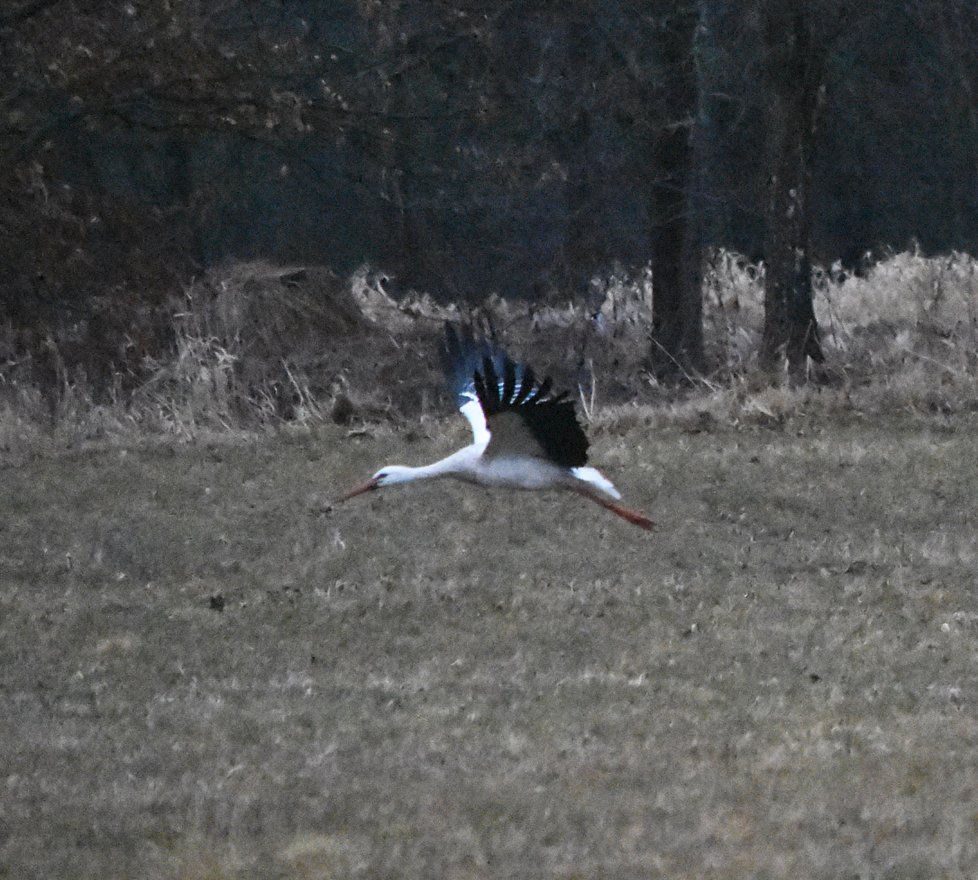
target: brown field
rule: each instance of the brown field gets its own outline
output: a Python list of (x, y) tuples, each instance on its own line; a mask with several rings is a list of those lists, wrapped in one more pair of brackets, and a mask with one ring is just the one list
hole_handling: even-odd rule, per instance
[(0, 877), (218, 878), (970, 878), (978, 875), (978, 546), (978, 416), (898, 407), (882, 415), (813, 405), (814, 394), (784, 415), (766, 398), (738, 420), (696, 412), (665, 419), (649, 408), (610, 410), (595, 417), (593, 461), (660, 524), (650, 535), (573, 496), (495, 493), (451, 484), (397, 487), (331, 510), (327, 499), (386, 462), (416, 464), (444, 454), (465, 438), (462, 420), (425, 420), (411, 429), (326, 427), (185, 443), (144, 440), (12, 458), (3, 469), (0, 561)]
[(393, 488), (333, 509), (328, 500), (386, 463), (423, 464), (468, 440), (439, 391), (434, 343), (442, 321), (459, 313), (422, 297), (395, 304), (368, 272), (343, 285), (328, 273), (239, 264), (192, 287), (178, 304), (172, 356), (120, 379), (108, 397), (65, 370), (55, 395), (0, 344), (0, 822), (0, 878), (231, 880), (238, 878), (756, 878), (894, 880), (978, 877), (978, 467), (978, 263), (966, 256), (897, 255), (864, 278), (821, 277), (816, 305), (831, 366), (810, 388), (792, 390), (755, 367), (762, 295), (757, 273), (721, 253), (706, 280), (706, 333), (716, 372), (679, 391), (662, 388), (641, 369), (651, 291), (648, 277), (608, 279), (601, 329), (574, 305), (536, 310), (494, 299), (485, 308), (510, 350), (579, 392), (593, 441), (593, 461), (660, 524), (648, 535), (577, 497), (497, 493), (451, 483)]

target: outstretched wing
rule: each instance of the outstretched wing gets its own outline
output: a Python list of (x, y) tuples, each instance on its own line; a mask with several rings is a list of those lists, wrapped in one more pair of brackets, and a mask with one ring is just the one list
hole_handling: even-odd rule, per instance
[(475, 389), (474, 378), (484, 357), (492, 357), (492, 348), (483, 340), (475, 340), (470, 326), (463, 325), (459, 335), (451, 323), (445, 322), (445, 343), (441, 352), (444, 369), (452, 391), (456, 396), (459, 409), (469, 422), (473, 432), (474, 443), (484, 446), (488, 444), (490, 436), (485, 417)]
[(445, 367), (457, 395), (460, 410), (472, 426), (475, 442), (488, 444), (484, 454), (488, 457), (524, 456), (544, 458), (560, 466), (570, 468), (582, 466), (587, 462), (588, 440), (576, 417), (573, 401), (564, 393), (552, 397), (550, 378), (538, 382), (530, 366), (514, 363), (507, 355), (484, 340), (475, 340), (470, 327), (463, 326), (460, 336), (450, 324), (446, 324)]

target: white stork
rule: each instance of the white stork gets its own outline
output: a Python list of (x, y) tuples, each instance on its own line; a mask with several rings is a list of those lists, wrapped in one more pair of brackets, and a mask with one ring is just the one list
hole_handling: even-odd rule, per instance
[(588, 441), (566, 392), (552, 397), (550, 377), (539, 383), (529, 365), (516, 365), (504, 352), (473, 336), (471, 328), (464, 327), (460, 337), (448, 323), (443, 358), (446, 373), (454, 386), (460, 410), (473, 430), (473, 443), (439, 461), (420, 468), (389, 464), (339, 498), (337, 504), (371, 490), (422, 479), (449, 478), (489, 486), (500, 486), (528, 490), (550, 489), (571, 490), (595, 502), (637, 526), (650, 531), (655, 524), (642, 513), (617, 504), (621, 496), (612, 483), (595, 468), (586, 467)]

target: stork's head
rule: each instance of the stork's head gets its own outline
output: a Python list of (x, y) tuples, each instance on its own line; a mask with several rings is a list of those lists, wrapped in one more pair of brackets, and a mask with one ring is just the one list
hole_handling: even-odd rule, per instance
[(338, 499), (337, 503), (342, 502), (369, 491), (410, 480), (415, 469), (398, 465), (390, 465), (381, 469), (370, 478), (354, 487)]

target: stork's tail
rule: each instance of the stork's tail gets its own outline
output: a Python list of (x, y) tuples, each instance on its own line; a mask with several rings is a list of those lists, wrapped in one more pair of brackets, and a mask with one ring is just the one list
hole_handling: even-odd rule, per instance
[(592, 467), (576, 467), (571, 469), (571, 473), (577, 478), (596, 487), (606, 494), (617, 500), (621, 500), (621, 495), (612, 483), (602, 474), (596, 469)]

